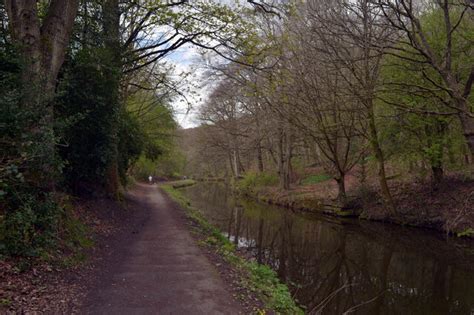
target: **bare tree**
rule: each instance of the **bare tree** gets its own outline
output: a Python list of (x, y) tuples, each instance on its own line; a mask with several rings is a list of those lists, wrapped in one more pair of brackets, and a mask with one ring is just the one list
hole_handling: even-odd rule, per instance
[(320, 49), (333, 60), (333, 64), (339, 65), (335, 68), (344, 80), (350, 93), (359, 105), (362, 124), (360, 131), (368, 139), (377, 163), (379, 181), (384, 202), (388, 210), (392, 212), (395, 210), (393, 199), (387, 181), (385, 158), (380, 142), (375, 110), (378, 91), (380, 87), (380, 73), (382, 59), (386, 45), (393, 37), (393, 32), (391, 28), (387, 28), (380, 24), (381, 10), (367, 0), (348, 1), (342, 0), (336, 0), (325, 3), (310, 0), (307, 5), (308, 11), (308, 16), (317, 22), (311, 30), (317, 33), (322, 45)]

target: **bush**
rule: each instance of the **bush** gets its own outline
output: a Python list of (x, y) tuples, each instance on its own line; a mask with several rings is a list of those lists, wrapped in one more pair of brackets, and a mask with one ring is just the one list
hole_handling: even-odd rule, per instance
[(244, 178), (239, 181), (237, 185), (239, 190), (244, 191), (242, 192), (249, 193), (254, 192), (264, 187), (274, 186), (278, 184), (278, 177), (273, 174), (264, 172), (260, 173), (249, 172), (244, 175)]
[(40, 194), (36, 195), (30, 194), (21, 194), (21, 200), (17, 200), (18, 207), (9, 209), (6, 214), (0, 229), (3, 234), (2, 240), (3, 244), (0, 247), (4, 253), (10, 255), (33, 256), (37, 256), (43, 251), (53, 247), (56, 243), (58, 236), (59, 226), (62, 210), (55, 202), (50, 194)]
[(51, 185), (57, 180), (62, 168), (62, 163), (55, 153), (55, 145), (58, 141), (53, 130), (59, 126), (52, 126), (45, 117), (45, 104), (39, 102), (33, 106), (22, 104), (23, 97), (21, 91), (19, 76), (21, 64), (15, 60), (14, 50), (0, 50), (0, 84), (2, 88), (0, 92), (0, 143), (2, 150), (2, 157), (0, 161), (0, 253), (11, 255), (37, 255), (44, 249), (55, 243), (58, 231), (57, 227), (61, 213), (61, 208), (53, 201), (53, 195), (49, 193)]

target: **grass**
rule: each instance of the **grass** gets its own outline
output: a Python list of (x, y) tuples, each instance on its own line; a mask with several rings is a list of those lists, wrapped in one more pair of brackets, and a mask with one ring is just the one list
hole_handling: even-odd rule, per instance
[(317, 174), (315, 175), (311, 175), (302, 180), (302, 185), (310, 185), (319, 183), (332, 179), (332, 177), (326, 174)]
[(187, 180), (180, 180), (171, 182), (168, 184), (175, 188), (175, 189), (180, 188), (191, 186), (195, 184), (196, 182), (196, 181), (189, 179), (185, 179)]
[(186, 211), (187, 216), (197, 224), (199, 228), (199, 232), (206, 236), (204, 244), (216, 250), (219, 255), (232, 266), (242, 272), (243, 276), (241, 280), (241, 285), (248, 290), (253, 292), (258, 296), (268, 309), (273, 310), (279, 314), (304, 314), (303, 310), (299, 307), (293, 299), (289, 291), (288, 287), (279, 280), (276, 274), (270, 267), (253, 262), (248, 261), (237, 255), (235, 245), (230, 242), (221, 232), (207, 221), (198, 209), (191, 207), (189, 200), (170, 183), (162, 185), (161, 188)]

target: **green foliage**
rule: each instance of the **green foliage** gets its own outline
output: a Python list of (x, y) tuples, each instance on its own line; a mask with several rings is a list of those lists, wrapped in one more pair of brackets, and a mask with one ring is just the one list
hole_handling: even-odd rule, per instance
[(244, 175), (243, 179), (239, 180), (237, 184), (238, 189), (243, 192), (249, 192), (256, 191), (264, 187), (274, 186), (278, 184), (278, 177), (274, 174), (269, 173), (265, 172), (259, 173), (253, 172), (249, 172)]
[(58, 110), (59, 116), (74, 122), (65, 130), (64, 141), (66, 145), (62, 146), (60, 151), (62, 156), (67, 162), (64, 172), (65, 183), (75, 191), (80, 191), (84, 187), (90, 186), (90, 190), (100, 190), (107, 184), (107, 171), (111, 164), (117, 162), (119, 174), (122, 183), (126, 183), (128, 169), (138, 158), (145, 148), (147, 137), (137, 118), (122, 108), (117, 97), (118, 92), (116, 84), (113, 79), (115, 70), (110, 56), (106, 50), (98, 48), (79, 51), (65, 69), (65, 75), (61, 85), (61, 95)]
[(92, 184), (93, 188), (99, 188), (98, 184), (104, 184), (106, 169), (115, 155), (114, 148), (118, 135), (114, 132), (119, 117), (118, 106), (115, 102), (115, 96), (117, 92), (113, 83), (108, 82), (110, 67), (107, 63), (108, 54), (102, 49), (93, 49), (79, 51), (73, 61), (66, 66), (65, 77), (62, 81), (60, 102), (57, 107), (58, 115), (65, 118), (74, 119), (75, 123), (65, 130), (64, 140), (66, 145), (61, 147), (60, 151), (61, 155), (67, 162), (64, 172), (66, 183), (74, 189), (82, 183)]
[(71, 204), (63, 206), (65, 210), (62, 219), (63, 240), (68, 248), (73, 251), (77, 251), (83, 249), (91, 248), (94, 244), (93, 240), (90, 237), (90, 230), (79, 218), (75, 217)]
[(24, 103), (20, 81), (20, 71), (23, 65), (18, 61), (15, 49), (4, 42), (0, 47), (0, 83), (3, 87), (0, 91), (0, 144), (2, 148), (2, 156), (0, 163), (0, 254), (37, 256), (44, 250), (52, 247), (56, 242), (58, 231), (58, 224), (61, 213), (61, 208), (57, 206), (53, 199), (54, 195), (48, 192), (50, 183), (58, 179), (63, 163), (54, 153), (54, 146), (58, 141), (53, 129), (61, 127), (59, 122), (53, 125), (45, 118), (46, 105), (40, 102), (31, 107)]
[[(378, 112), (380, 129), (384, 152), (399, 165), (407, 167), (412, 171), (412, 166), (421, 160), (431, 167), (436, 168), (456, 168), (463, 163), (463, 157), (467, 149), (457, 114), (446, 104), (451, 97), (446, 89), (441, 89), (445, 84), (439, 73), (428, 63), (413, 61), (425, 58), (416, 54), (415, 50), (404, 44), (400, 44), (401, 52), (403, 59), (387, 55), (384, 59), (384, 65), (382, 75), (383, 81), (387, 83), (385, 91), (380, 95), (389, 105), (378, 104)], [(459, 82), (463, 82), (469, 76), (470, 68), (462, 65), (469, 65), (474, 61), (472, 53), (472, 45), (466, 39), (474, 34), (474, 27), (464, 18), (453, 33), (452, 50), (452, 69), (457, 73)], [(439, 61), (444, 58), (447, 33), (443, 22), (444, 18), (441, 10), (426, 10), (420, 20), (423, 27), (427, 42), (432, 48), (435, 53), (439, 53)], [(461, 13), (459, 9), (453, 6), (451, 12), (452, 20), (458, 20)], [(427, 170), (420, 169), (420, 175)], [(450, 112), (454, 113), (451, 115), (444, 114)], [(440, 115), (436, 113), (445, 113)]]
[(459, 237), (469, 237), (474, 236), (474, 230), (473, 228), (469, 228), (461, 232), (458, 232), (456, 235)]
[(157, 177), (177, 177), (183, 167), (184, 161), (183, 155), (176, 149), (175, 138), (175, 132), (177, 125), (174, 119), (172, 111), (165, 100), (159, 99), (151, 93), (140, 91), (131, 96), (127, 102), (127, 112), (139, 122), (144, 138), (144, 145), (142, 155), (134, 162), (130, 173), (137, 179), (145, 180), (150, 175)]
[(265, 295), (271, 296), (269, 303), (269, 308), (273, 309), (282, 314), (303, 314), (303, 312), (300, 308), (296, 307), (294, 302), (288, 290), (288, 287), (280, 282), (275, 272), (269, 267), (265, 265), (261, 265), (254, 262), (250, 262), (246, 264), (250, 272), (251, 278), (251, 282), (255, 290), (262, 292)]
[(3, 234), (3, 246), (1, 246), (6, 253), (11, 255), (38, 256), (42, 251), (50, 249), (56, 244), (59, 230), (59, 226), (62, 210), (54, 201), (50, 194), (37, 195), (21, 193), (21, 198), (18, 202), (17, 207), (13, 207), (8, 210), (4, 220), (1, 224), (0, 230)]
[(315, 175), (310, 175), (303, 179), (301, 183), (303, 184), (301, 185), (310, 185), (320, 183), (332, 179), (332, 177), (328, 175), (324, 174), (319, 174)]
[(127, 172), (132, 165), (136, 162), (142, 153), (146, 145), (146, 136), (137, 118), (131, 115), (127, 112), (123, 112), (120, 122), (118, 151), (119, 175), (123, 184), (127, 183)]

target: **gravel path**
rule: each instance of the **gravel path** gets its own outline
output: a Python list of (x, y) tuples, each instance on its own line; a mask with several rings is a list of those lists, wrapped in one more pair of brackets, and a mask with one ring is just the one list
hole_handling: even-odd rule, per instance
[(243, 310), (227, 290), (217, 271), (206, 258), (189, 233), (182, 211), (155, 186), (138, 184), (130, 193), (136, 202), (131, 211), (140, 211), (144, 213), (139, 224), (131, 223), (136, 225), (132, 232), (112, 246), (116, 247), (105, 260), (103, 270), (96, 278), (86, 297), (81, 313), (96, 314), (241, 314)]

